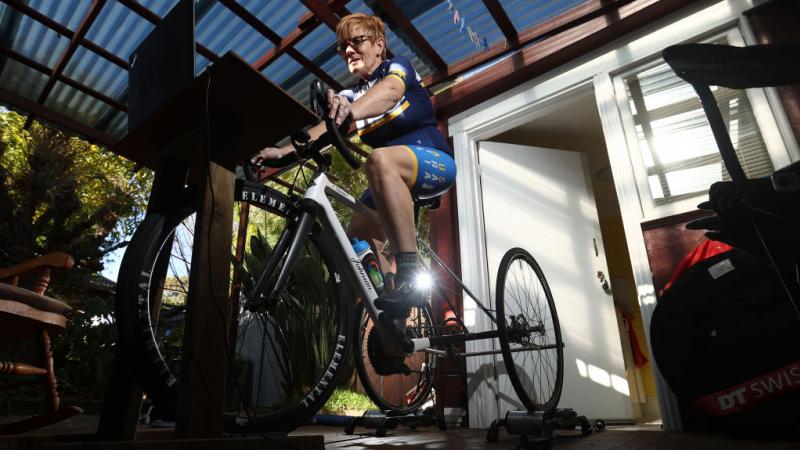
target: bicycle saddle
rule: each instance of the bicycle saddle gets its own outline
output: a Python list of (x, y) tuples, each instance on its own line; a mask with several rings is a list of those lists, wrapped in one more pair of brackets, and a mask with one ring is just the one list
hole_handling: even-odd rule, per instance
[(738, 89), (784, 85), (800, 82), (800, 45), (782, 43), (741, 47), (713, 44), (685, 44), (672, 46), (662, 50), (664, 59), (680, 77), (692, 84), (715, 85)]

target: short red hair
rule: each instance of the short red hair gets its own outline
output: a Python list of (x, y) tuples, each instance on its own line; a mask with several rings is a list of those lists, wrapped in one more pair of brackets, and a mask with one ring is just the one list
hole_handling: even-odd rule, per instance
[(354, 29), (360, 27), (369, 38), (374, 42), (379, 39), (384, 40), (384, 48), (381, 57), (386, 59), (386, 55), (388, 43), (385, 31), (384, 24), (380, 18), (376, 16), (370, 16), (363, 13), (355, 13), (344, 17), (337, 25), (336, 30), (337, 42), (340, 44), (347, 41), (353, 37)]

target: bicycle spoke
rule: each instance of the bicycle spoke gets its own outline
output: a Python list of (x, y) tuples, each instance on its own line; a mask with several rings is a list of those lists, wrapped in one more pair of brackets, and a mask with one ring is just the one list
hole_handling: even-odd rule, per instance
[(558, 343), (557, 329), (549, 296), (545, 289), (540, 275), (531, 263), (532, 259), (526, 252), (516, 249), (508, 252), (503, 261), (504, 265), (498, 275), (498, 310), (502, 309), (505, 333), (501, 333), (501, 346), (511, 382), (521, 400), (530, 408), (554, 407), (560, 394), (561, 372), (561, 349)]

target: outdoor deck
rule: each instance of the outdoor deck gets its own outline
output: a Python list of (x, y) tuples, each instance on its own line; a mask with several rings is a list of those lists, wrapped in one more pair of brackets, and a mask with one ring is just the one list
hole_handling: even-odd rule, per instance
[[(291, 448), (304, 449), (319, 448), (319, 440), (309, 438), (322, 435), (326, 449), (456, 449), (460, 450), (479, 449), (510, 449), (519, 445), (519, 437), (501, 431), (498, 442), (488, 444), (485, 431), (451, 427), (444, 432), (435, 427), (427, 427), (414, 430), (402, 426), (388, 432), (387, 437), (376, 437), (373, 430), (357, 428), (353, 435), (346, 435), (341, 427), (317, 426), (304, 426), (289, 435), (306, 438), (294, 440), (282, 440), (264, 445), (236, 445), (225, 448)], [(559, 432), (555, 445), (557, 449), (709, 449), (800, 449), (799, 442), (766, 442), (741, 440), (721, 435), (690, 433), (664, 432), (656, 425), (636, 425), (621, 427), (610, 427), (605, 432), (582, 436), (577, 432)], [(124, 448), (171, 448), (170, 443), (162, 442), (171, 438), (172, 430), (140, 427), (140, 445), (111, 444), (77, 445), (76, 441), (90, 442), (99, 417), (92, 415), (82, 415), (64, 422), (22, 436), (0, 438), (0, 449), (9, 450), (45, 448), (38, 444), (48, 443), (47, 448), (101, 448), (105, 449)], [(218, 442), (215, 446), (200, 446), (204, 448), (221, 448)]]

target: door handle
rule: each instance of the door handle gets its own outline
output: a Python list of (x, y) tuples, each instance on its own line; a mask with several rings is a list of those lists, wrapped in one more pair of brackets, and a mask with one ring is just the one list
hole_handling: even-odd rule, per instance
[(598, 270), (597, 275), (598, 280), (601, 285), (602, 289), (607, 293), (611, 294), (611, 289), (606, 276), (603, 271), (599, 271)]

